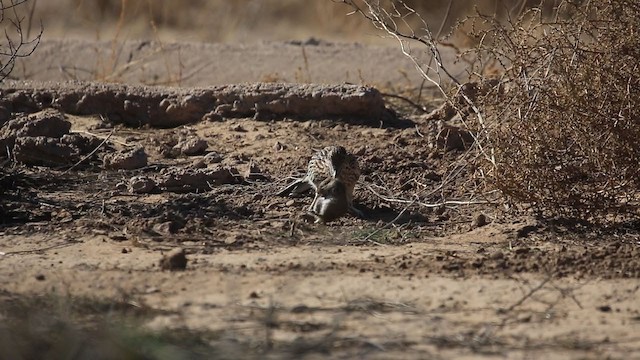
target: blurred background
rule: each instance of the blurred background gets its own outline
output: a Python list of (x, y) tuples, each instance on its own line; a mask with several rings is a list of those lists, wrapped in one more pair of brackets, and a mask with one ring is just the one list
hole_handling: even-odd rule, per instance
[[(20, 44), (21, 35), (13, 26), (15, 19), (21, 19), (22, 39), (36, 39), (42, 23), (42, 40), (33, 54), (18, 57), (10, 78), (22, 80), (57, 81), (70, 80), (139, 83), (150, 85), (202, 86), (246, 82), (349, 83), (364, 84), (393, 90), (423, 88), (424, 82), (413, 64), (399, 49), (397, 41), (384, 32), (378, 30), (366, 19), (340, 0), (196, 0), (182, 1), (160, 0), (12, 0), (21, 4), (7, 11), (3, 25), (15, 44)], [(403, 19), (407, 26), (420, 34), (425, 20), (433, 34), (442, 41), (441, 54), (453, 76), (461, 80), (467, 77), (468, 59), (459, 60), (460, 49), (473, 47), (479, 40), (469, 35), (473, 26), (483, 26), (482, 21), (455, 28), (458, 22), (479, 13), (504, 19), (517, 17), (524, 9), (538, 4), (540, 0), (405, 0), (406, 5), (416, 10), (420, 16), (410, 16)], [(413, 47), (412, 55), (422, 64), (430, 64), (431, 51), (426, 47), (419, 45)], [(375, 5), (378, 1), (389, 10), (392, 0), (370, 0)], [(558, 0), (545, 0), (545, 9), (552, 9)], [(20, 53), (25, 54), (36, 45), (32, 42), (25, 45)], [(354, 0), (363, 9), (362, 0)]]
[[(357, 15), (347, 16), (352, 9), (336, 0), (195, 0), (183, 1), (161, 0), (34, 0), (28, 4), (32, 9), (31, 16), (35, 25), (41, 20), (45, 28), (45, 38), (77, 38), (98, 40), (127, 39), (155, 39), (165, 41), (247, 42), (266, 40), (301, 40), (313, 37), (331, 41), (374, 43), (381, 41), (379, 35), (368, 22)], [(447, 33), (456, 21), (474, 12), (476, 8), (484, 13), (497, 14), (503, 17), (510, 13), (514, 14), (526, 7), (541, 2), (534, 0), (407, 0), (407, 4), (424, 16), (435, 32)], [(554, 1), (547, 1), (551, 6)]]

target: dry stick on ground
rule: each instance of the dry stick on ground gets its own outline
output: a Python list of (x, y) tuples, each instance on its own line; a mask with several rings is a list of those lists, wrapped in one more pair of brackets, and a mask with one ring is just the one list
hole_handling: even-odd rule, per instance
[(550, 273), (546, 278), (537, 285), (531, 289), (523, 296), (517, 301), (507, 308), (499, 309), (496, 311), (501, 314), (509, 313), (517, 307), (521, 305), (528, 299), (541, 289), (550, 281), (554, 278), (555, 273)]
[(415, 200), (409, 200), (405, 199), (388, 197), (384, 195), (380, 194), (373, 189), (372, 186), (367, 184), (366, 187), (372, 194), (381, 199), (388, 202), (392, 202), (406, 204), (416, 204), (428, 208), (437, 208), (442, 206), (453, 205), (472, 205), (485, 204), (489, 204), (492, 202), (489, 200), (481, 200), (473, 201), (475, 200), (463, 201), (449, 200), (436, 203), (428, 203), (422, 202)]
[(57, 249), (73, 245), (78, 243), (80, 241), (67, 239), (64, 243), (52, 245), (50, 246), (39, 248), (28, 250), (12, 251), (4, 252), (0, 252), (0, 256), (14, 255), (23, 254), (29, 254), (42, 252), (54, 249)]
[(64, 175), (70, 171), (95, 154), (110, 138), (115, 132), (115, 127), (104, 140), (93, 150), (88, 154), (81, 159), (76, 163), (62, 173), (62, 175)]
[(392, 220), (381, 227), (372, 232), (360, 241), (363, 242), (369, 242), (373, 244), (382, 246), (386, 246), (386, 244), (383, 244), (379, 242), (370, 239), (372, 237), (381, 231), (387, 228), (396, 222), (408, 209), (414, 203), (410, 203)]
[(390, 97), (405, 101), (406, 102), (413, 107), (418, 110), (424, 113), (428, 112), (426, 108), (418, 104), (406, 97), (400, 95), (394, 94), (385, 93), (381, 93), (382, 96), (386, 97)]

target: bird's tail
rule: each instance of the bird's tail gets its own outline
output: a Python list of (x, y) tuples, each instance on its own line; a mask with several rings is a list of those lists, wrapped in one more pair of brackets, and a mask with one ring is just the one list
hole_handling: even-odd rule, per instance
[(298, 179), (294, 181), (288, 185), (283, 189), (276, 194), (279, 196), (287, 196), (291, 194), (298, 195), (304, 193), (312, 188), (311, 184), (305, 179)]

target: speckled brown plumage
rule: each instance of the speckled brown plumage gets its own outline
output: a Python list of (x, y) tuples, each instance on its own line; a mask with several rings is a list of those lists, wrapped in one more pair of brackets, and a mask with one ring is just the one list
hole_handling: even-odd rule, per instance
[[(305, 177), (296, 180), (278, 193), (279, 195), (300, 194), (310, 189), (314, 190), (314, 200), (309, 209), (322, 218), (324, 209), (332, 214), (327, 213), (327, 218), (335, 219), (350, 210), (358, 215), (362, 214), (352, 206), (353, 192), (360, 175), (360, 169), (356, 157), (341, 146), (328, 146), (314, 153), (309, 163)], [(321, 206), (315, 202), (320, 198), (321, 202), (330, 206)], [(340, 191), (335, 191), (338, 186)], [(346, 206), (343, 212), (342, 207)]]

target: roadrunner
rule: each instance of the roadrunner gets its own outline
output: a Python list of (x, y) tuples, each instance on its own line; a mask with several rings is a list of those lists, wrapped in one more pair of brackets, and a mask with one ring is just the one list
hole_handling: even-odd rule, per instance
[(314, 191), (314, 199), (308, 210), (315, 216), (317, 221), (327, 222), (337, 219), (348, 211), (359, 217), (363, 217), (363, 213), (353, 207), (353, 192), (360, 175), (360, 170), (358, 162), (355, 156), (351, 154), (342, 146), (330, 146), (317, 151), (309, 162), (306, 176), (296, 180), (280, 191), (277, 195), (299, 195), (311, 189)]

